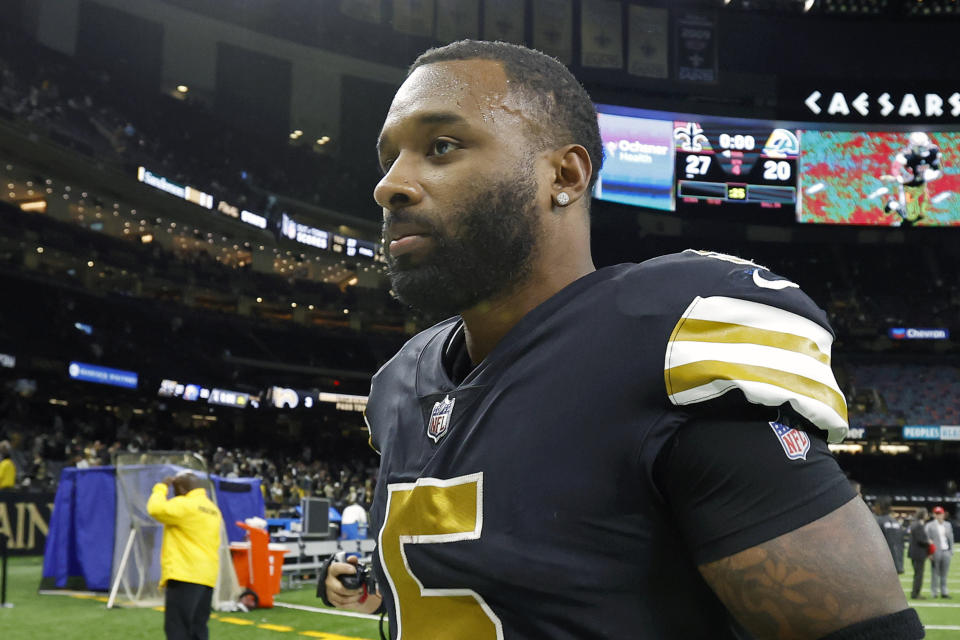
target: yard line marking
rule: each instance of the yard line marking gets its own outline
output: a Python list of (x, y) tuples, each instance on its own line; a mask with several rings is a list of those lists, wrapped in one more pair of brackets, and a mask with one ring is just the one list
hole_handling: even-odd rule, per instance
[(321, 640), (363, 640), (363, 639), (338, 635), (332, 633), (307, 630), (307, 631), (298, 632), (304, 636), (323, 639)]
[(924, 629), (937, 630), (949, 630), (960, 631), (960, 626), (950, 625), (924, 625)]
[(256, 623), (254, 621), (240, 618), (232, 617), (222, 617), (218, 621), (239, 625), (253, 625)]
[(911, 605), (909, 606), (916, 607), (943, 608), (960, 608), (960, 604), (948, 603), (932, 603), (920, 602), (911, 600)]
[[(904, 582), (908, 582), (912, 581), (912, 577), (909, 577), (901, 575), (899, 579)], [(948, 578), (948, 583), (960, 583), (960, 578)], [(925, 578), (930, 579), (927, 575)]]
[(273, 606), (312, 612), (348, 617), (352, 617), (373, 620), (379, 620), (380, 616), (375, 614), (365, 614), (348, 611), (342, 611), (324, 608), (280, 602), (275, 600)]
[(266, 623), (258, 624), (258, 628), (275, 631), (282, 632), (289, 632), (295, 630), (291, 627), (286, 625), (281, 625)]

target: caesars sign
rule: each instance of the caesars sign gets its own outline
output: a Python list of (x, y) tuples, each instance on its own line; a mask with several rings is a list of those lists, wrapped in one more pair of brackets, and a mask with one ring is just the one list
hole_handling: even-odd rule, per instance
[(869, 79), (858, 79), (842, 84), (817, 78), (778, 76), (778, 118), (802, 123), (817, 121), (883, 124), (915, 126), (943, 125), (954, 126), (960, 114), (960, 87), (942, 83), (919, 82), (903, 84)]
[(49, 529), (50, 516), (53, 508), (54, 494), (13, 491), (0, 491), (0, 537), (7, 539), (8, 552), (12, 555), (35, 555), (43, 553)]

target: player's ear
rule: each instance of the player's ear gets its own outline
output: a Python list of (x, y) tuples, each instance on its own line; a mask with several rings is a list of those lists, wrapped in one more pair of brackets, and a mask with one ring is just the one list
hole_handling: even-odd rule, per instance
[[(554, 207), (566, 207), (584, 197), (589, 187), (590, 178), (592, 174), (592, 165), (588, 152), (582, 145), (570, 144), (558, 148), (553, 151), (551, 157), (554, 174), (554, 181), (552, 187), (552, 194)], [(565, 193), (566, 197), (559, 195)]]

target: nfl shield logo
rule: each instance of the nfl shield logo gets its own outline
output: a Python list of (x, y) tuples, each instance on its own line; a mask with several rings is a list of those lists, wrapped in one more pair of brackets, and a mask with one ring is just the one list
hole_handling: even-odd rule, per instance
[(427, 434), (434, 442), (438, 442), (447, 432), (449, 427), (450, 419), (456, 398), (451, 399), (447, 395), (443, 401), (436, 402), (431, 412), (427, 430)]
[(771, 422), (769, 423), (781, 444), (788, 458), (792, 460), (801, 459), (805, 460), (810, 448), (810, 438), (805, 432), (777, 422)]

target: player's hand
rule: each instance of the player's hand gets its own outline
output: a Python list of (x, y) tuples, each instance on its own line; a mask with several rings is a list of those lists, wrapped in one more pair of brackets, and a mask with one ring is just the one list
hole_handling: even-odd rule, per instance
[(174, 480), (174, 476), (168, 476), (163, 478), (160, 482), (167, 485), (168, 487), (173, 485)]
[(357, 571), (357, 557), (349, 557), (346, 562), (332, 562), (329, 567), (325, 584), (328, 600), (338, 608), (354, 608), (360, 604), (360, 600), (363, 596), (363, 589), (347, 589), (338, 578), (344, 575), (355, 575)]

